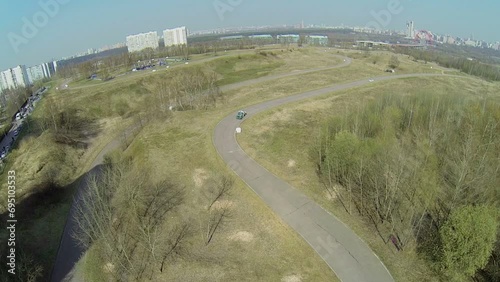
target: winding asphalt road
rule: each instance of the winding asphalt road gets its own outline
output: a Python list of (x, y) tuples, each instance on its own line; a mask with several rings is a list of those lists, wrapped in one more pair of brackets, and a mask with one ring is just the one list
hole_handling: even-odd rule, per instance
[[(78, 228), (74, 218), (76, 211), (76, 207), (77, 203), (82, 196), (82, 192), (86, 187), (88, 179), (99, 173), (101, 164), (103, 163), (103, 158), (105, 154), (117, 148), (121, 144), (121, 140), (113, 140), (102, 150), (91, 166), (92, 169), (78, 180), (78, 186), (74, 198), (64, 229), (53, 269), (52, 269), (50, 281), (54, 282), (76, 280), (74, 267), (85, 251), (72, 236), (73, 231)], [(268, 76), (250, 80), (221, 87), (221, 91), (227, 91), (250, 85), (281, 78), (331, 69), (347, 66), (351, 63), (351, 59), (336, 55), (331, 55), (344, 61), (342, 64), (333, 66), (318, 68)], [(126, 130), (131, 132), (138, 129), (135, 126)], [(213, 60), (215, 58), (203, 59), (203, 61)], [(62, 83), (67, 84), (68, 80)]]
[[(274, 176), (245, 154), (236, 141), (234, 130), (242, 122), (234, 119), (236, 113), (223, 119), (216, 128), (213, 140), (218, 152), (228, 164), (264, 201), (308, 242), (321, 256), (343, 281), (394, 281), (380, 261), (362, 241), (348, 228), (333, 216), (285, 182)], [(86, 186), (86, 179), (99, 171), (99, 167), (102, 163), (104, 154), (118, 147), (120, 140), (114, 140), (106, 146), (93, 163), (91, 171), (82, 177), (64, 229), (55, 264), (51, 274), (51, 281), (65, 281), (74, 280), (74, 266), (84, 252), (77, 244), (71, 233), (77, 227), (73, 217), (75, 213), (75, 205)], [(250, 115), (279, 105), (365, 84), (366, 80), (326, 88), (267, 102), (250, 107), (246, 110)], [(299, 71), (262, 77), (221, 87), (221, 91), (229, 91), (254, 84), (261, 83), (277, 79), (344, 67), (351, 63), (351, 58), (335, 55), (331, 55), (344, 61), (338, 65)], [(373, 78), (377, 80), (419, 76), (437, 76), (424, 74), (420, 75), (404, 75)]]
[[(242, 121), (235, 118), (236, 112), (224, 118), (216, 127), (213, 137), (214, 145), (219, 154), (232, 170), (278, 215), (306, 240), (330, 267), (341, 281), (364, 282), (381, 282), (394, 281), (392, 276), (380, 260), (362, 240), (350, 229), (334, 216), (296, 189), (267, 170), (246, 154), (238, 144), (235, 131), (237, 127), (241, 126)], [(272, 100), (246, 108), (247, 116), (251, 116), (269, 109), (289, 103), (338, 91), (362, 86), (367, 84), (396, 79), (416, 77), (433, 77), (437, 76), (458, 77), (453, 75), (433, 74), (410, 74), (406, 75), (395, 75), (376, 77), (343, 84), (340, 84), (295, 95)]]

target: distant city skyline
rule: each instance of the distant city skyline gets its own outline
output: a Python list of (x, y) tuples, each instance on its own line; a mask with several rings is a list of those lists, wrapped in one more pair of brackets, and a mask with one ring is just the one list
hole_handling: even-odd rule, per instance
[(126, 36), (154, 30), (160, 33), (168, 27), (185, 26), (192, 31), (241, 26), (291, 25), (300, 23), (333, 26), (365, 26), (376, 21), (384, 29), (404, 31), (409, 20), (413, 21), (417, 30), (424, 29), (440, 34), (447, 34), (464, 38), (472, 36), (476, 39), (492, 42), (500, 41), (500, 30), (491, 26), (500, 7), (500, 2), (489, 0), (477, 3), (464, 0), (434, 2), (429, 0), (414, 1), (406, 0), (386, 0), (382, 1), (360, 0), (355, 3), (326, 0), (301, 1), (269, 2), (261, 0), (245, 1), (211, 0), (207, 1), (195, 0), (176, 1), (174, 5), (171, 1), (150, 0), (146, 2), (123, 0), (119, 5), (105, 1), (89, 0), (85, 1), (67, 0), (42, 0), (38, 1), (0, 2), (0, 51), (2, 55), (0, 70), (22, 65), (30, 66), (69, 56), (90, 49), (125, 42)]

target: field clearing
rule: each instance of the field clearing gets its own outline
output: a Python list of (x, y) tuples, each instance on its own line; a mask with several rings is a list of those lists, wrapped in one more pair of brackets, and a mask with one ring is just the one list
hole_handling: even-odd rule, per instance
[(247, 154), (256, 160), (266, 168), (304, 193), (335, 215), (355, 231), (381, 258), (397, 281), (437, 281), (435, 275), (417, 255), (414, 248), (409, 248), (399, 254), (392, 245), (386, 245), (376, 234), (374, 228), (357, 215), (350, 216), (335, 198), (328, 194), (320, 182), (316, 173), (315, 160), (311, 148), (319, 135), (321, 126), (328, 120), (336, 116), (346, 115), (349, 108), (370, 100), (377, 95), (391, 93), (404, 95), (412, 93), (425, 93), (431, 91), (437, 95), (448, 93), (466, 93), (473, 96), (479, 96), (486, 95), (498, 99), (500, 85), (469, 79), (465, 80), (454, 78), (413, 78), (391, 81), (381, 84), (375, 84), (344, 91), (340, 91), (330, 95), (287, 105), (261, 113), (254, 117), (249, 117), (243, 124), (243, 134), (238, 135), (238, 140)]
[[(356, 81), (364, 78), (368, 80), (373, 77), (384, 76), (391, 76), (392, 74), (385, 73), (380, 66), (370, 64), (357, 60), (353, 60), (352, 64), (343, 68), (319, 71), (298, 76), (294, 76), (282, 78), (234, 90), (228, 92), (229, 102), (234, 104), (238, 104), (242, 107), (254, 104), (271, 99), (274, 99), (299, 93), (315, 89), (319, 89), (336, 84), (341, 83)], [(424, 71), (420, 65), (410, 61), (408, 64), (404, 64), (405, 73), (441, 73), (441, 71), (429, 68)]]

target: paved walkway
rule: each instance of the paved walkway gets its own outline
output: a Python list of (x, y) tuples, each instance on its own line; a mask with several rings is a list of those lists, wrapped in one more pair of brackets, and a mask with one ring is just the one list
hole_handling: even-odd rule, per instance
[[(334, 216), (299, 191), (264, 168), (246, 154), (239, 145), (236, 138), (235, 129), (240, 126), (242, 121), (235, 118), (236, 112), (224, 118), (216, 127), (213, 137), (213, 143), (221, 157), (236, 174), (279, 216), (304, 238), (324, 260), (336, 274), (341, 281), (364, 282), (379, 282), (394, 281), (391, 275), (381, 261), (361, 239), (350, 229)], [(404, 75), (382, 76), (328, 87), (261, 103), (244, 109), (248, 113), (247, 117), (251, 117), (256, 114), (277, 106), (338, 91), (386, 80), (415, 77), (444, 76), (440, 74), (410, 74)]]

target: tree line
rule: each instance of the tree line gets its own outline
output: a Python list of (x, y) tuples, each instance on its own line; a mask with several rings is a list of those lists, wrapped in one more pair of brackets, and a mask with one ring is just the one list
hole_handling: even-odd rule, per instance
[(327, 191), (336, 197), (349, 213), (357, 212), (371, 222), (382, 239), (395, 245), (398, 250), (414, 247), (429, 260), (438, 272), (443, 272), (447, 277), (460, 280), (478, 273), (493, 280), (499, 280), (499, 243), (497, 239), (500, 172), (500, 104), (486, 98), (478, 99), (457, 95), (433, 96), (429, 94), (400, 96), (384, 95), (364, 105), (351, 109), (350, 113), (342, 117), (334, 117), (326, 124), (314, 149), (319, 175)]
[(101, 79), (106, 80), (113, 78), (113, 72), (121, 68), (129, 70), (133, 68), (140, 61), (147, 61), (158, 58), (177, 57), (183, 60), (190, 60), (190, 55), (197, 54), (207, 54), (212, 53), (216, 55), (220, 52), (231, 50), (253, 49), (264, 43), (253, 40), (213, 40), (215, 41), (193, 43), (189, 45), (182, 45), (166, 47), (161, 47), (157, 49), (148, 48), (138, 52), (128, 53), (130, 52), (99, 59), (95, 59), (80, 63), (63, 66), (58, 69), (57, 73), (58, 77), (63, 78), (85, 79), (96, 73)]
[(223, 103), (225, 100), (222, 92), (217, 84), (218, 78), (216, 72), (205, 72), (197, 67), (177, 70), (170, 78), (158, 78), (154, 77), (149, 79), (145, 79), (142, 83), (145, 88), (149, 90), (152, 95), (149, 100), (150, 104), (150, 109), (159, 113), (164, 113), (170, 110), (184, 111), (189, 110), (204, 110), (216, 107), (219, 103)]
[(483, 78), (492, 81), (500, 81), (500, 69), (497, 65), (485, 63), (474, 59), (451, 55), (440, 51), (430, 51), (406, 48), (396, 48), (395, 51), (399, 53), (411, 56), (417, 60), (429, 61), (435, 62), (444, 67), (457, 69), (465, 73)]

